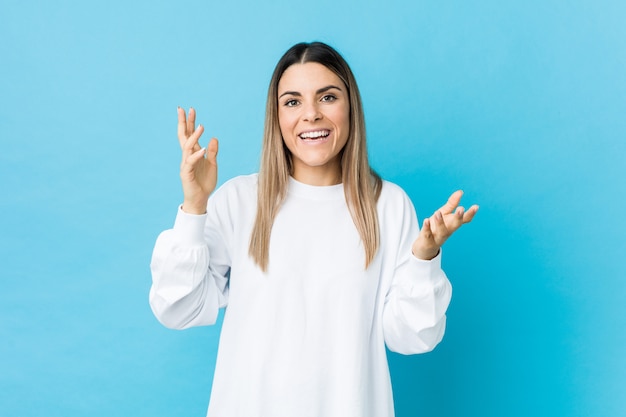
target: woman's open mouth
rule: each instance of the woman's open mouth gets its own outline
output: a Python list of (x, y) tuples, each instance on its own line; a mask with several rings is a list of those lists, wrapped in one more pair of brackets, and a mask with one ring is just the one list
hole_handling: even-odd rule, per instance
[(302, 140), (307, 141), (314, 141), (323, 140), (327, 138), (330, 134), (330, 130), (324, 129), (319, 129), (321, 130), (316, 130), (304, 132), (298, 135)]

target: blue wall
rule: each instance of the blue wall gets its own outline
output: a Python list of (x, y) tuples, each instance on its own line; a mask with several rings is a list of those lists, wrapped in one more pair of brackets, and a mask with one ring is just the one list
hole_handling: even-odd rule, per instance
[(626, 5), (625, 1), (490, 1), (286, 2), (176, 2), (76, 1), (38, 2), (4, 0), (0, 6), (0, 172), (2, 195), (0, 202), (0, 416), (203, 416), (206, 410), (219, 327), (176, 332), (162, 328), (152, 316), (147, 303), (150, 249), (159, 231), (171, 225), (181, 194), (178, 177), (179, 151), (175, 134), (176, 106), (195, 106), (208, 133), (221, 138), (220, 180), (257, 170), (265, 95), (273, 65), (287, 48), (299, 40), (323, 40), (337, 47), (350, 62), (360, 84), (366, 108), (372, 162), (381, 174), (408, 190), (421, 217), (428, 216), (456, 187), (465, 189), (467, 202), (482, 205), (475, 222), (461, 230), (445, 247), (444, 266), (455, 287), (446, 338), (432, 354), (416, 356), (389, 355), (399, 416), (626, 416), (626, 363), (623, 352), (626, 345), (625, 221), (626, 91)]

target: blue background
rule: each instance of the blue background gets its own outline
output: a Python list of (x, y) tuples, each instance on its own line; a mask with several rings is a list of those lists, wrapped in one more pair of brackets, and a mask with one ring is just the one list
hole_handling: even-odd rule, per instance
[(218, 326), (177, 332), (160, 327), (147, 305), (151, 248), (159, 231), (171, 227), (181, 194), (178, 176), (179, 152), (176, 136), (176, 106), (195, 107), (209, 134), (220, 138), (220, 181), (257, 170), (267, 85), (275, 63), (287, 48), (298, 41), (323, 40), (343, 52), (358, 78), (365, 105), (372, 163), (382, 175), (406, 188), (422, 218), (431, 214), (455, 188), (464, 188), (466, 204), (480, 203), (479, 216), (446, 244), (444, 266), (455, 287), (445, 340), (433, 353), (416, 356), (389, 355), (398, 416), (626, 416), (626, 312), (625, 255), (626, 55), (626, 1), (363, 1), (272, 2), (26, 1), (2, 0), (0, 7), (0, 202), (0, 416), (203, 416), (206, 410), (219, 331)]

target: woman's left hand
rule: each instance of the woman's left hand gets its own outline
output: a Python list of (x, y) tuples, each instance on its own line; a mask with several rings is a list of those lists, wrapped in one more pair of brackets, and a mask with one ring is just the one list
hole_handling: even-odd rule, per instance
[(431, 260), (436, 256), (444, 242), (458, 229), (464, 224), (471, 222), (478, 209), (478, 205), (472, 205), (467, 211), (459, 205), (463, 192), (460, 190), (453, 193), (445, 204), (429, 218), (425, 219), (417, 239), (414, 242), (412, 246), (412, 252), (415, 257), (425, 260)]

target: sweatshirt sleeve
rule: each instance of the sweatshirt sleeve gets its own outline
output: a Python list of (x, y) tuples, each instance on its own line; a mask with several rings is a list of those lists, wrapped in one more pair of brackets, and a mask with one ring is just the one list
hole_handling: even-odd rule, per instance
[(407, 195), (403, 193), (402, 209), (397, 211), (402, 227), (397, 239), (397, 255), (390, 286), (385, 298), (383, 313), (383, 326), (386, 345), (392, 351), (403, 354), (425, 353), (432, 350), (442, 340), (446, 324), (446, 311), (450, 302), (452, 290), (450, 283), (441, 267), (441, 251), (434, 259), (427, 261), (416, 258), (411, 251), (413, 241), (417, 238), (419, 230), (414, 208)]
[(151, 262), (152, 282), (149, 298), (150, 305), (154, 314), (165, 327), (176, 329), (183, 329), (195, 326), (215, 324), (219, 309), (227, 304), (228, 296), (228, 282), (230, 267), (230, 257), (228, 247), (228, 239), (225, 238), (224, 227), (215, 206), (210, 200), (206, 215), (194, 215), (186, 213), (179, 207), (173, 228), (162, 232), (156, 240)]

